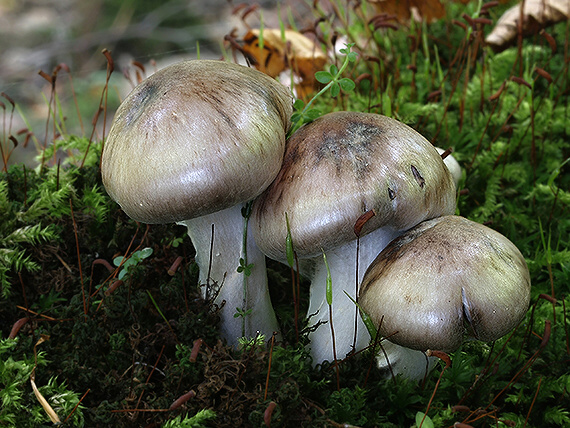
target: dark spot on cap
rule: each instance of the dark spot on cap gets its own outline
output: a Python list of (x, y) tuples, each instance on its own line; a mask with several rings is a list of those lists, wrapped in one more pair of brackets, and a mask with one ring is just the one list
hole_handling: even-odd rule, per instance
[(140, 85), (138, 91), (134, 94), (130, 104), (130, 107), (125, 116), (126, 125), (128, 126), (132, 123), (137, 121), (142, 114), (146, 111), (145, 105), (154, 99), (159, 86), (150, 78)]
[(351, 117), (350, 120), (342, 119), (336, 125), (324, 130), (321, 140), (322, 142), (316, 150), (316, 165), (325, 159), (336, 167), (337, 174), (340, 178), (344, 170), (351, 170), (356, 180), (365, 180), (369, 174), (371, 164), (375, 161), (373, 157), (376, 141), (384, 131), (375, 124), (360, 120), (359, 118)]
[(423, 188), (425, 185), (425, 180), (421, 175), (417, 168), (413, 165), (411, 165), (411, 169), (414, 176), (420, 187), (421, 188)]

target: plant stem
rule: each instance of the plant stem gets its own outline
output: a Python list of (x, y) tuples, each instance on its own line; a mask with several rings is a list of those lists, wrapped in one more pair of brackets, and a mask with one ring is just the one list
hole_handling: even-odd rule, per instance
[(308, 111), (313, 102), (327, 91), (333, 84), (338, 82), (338, 78), (343, 75), (342, 74), (348, 65), (350, 61), (349, 62), (349, 57), (347, 54), (342, 65), (338, 72), (330, 82), (316, 94), (312, 97), (310, 101), (306, 104), (301, 113), (302, 116)]
[[(243, 272), (243, 297), (242, 310), (244, 314), (248, 310), (247, 306), (248, 294), (248, 278), (250, 274), (248, 267), (247, 246), (248, 222), (251, 214), (252, 202), (250, 201), (245, 204), (241, 211), (243, 219), (242, 251), (243, 265), (247, 268)], [(245, 316), (242, 317), (242, 336), (246, 336), (246, 323)]]

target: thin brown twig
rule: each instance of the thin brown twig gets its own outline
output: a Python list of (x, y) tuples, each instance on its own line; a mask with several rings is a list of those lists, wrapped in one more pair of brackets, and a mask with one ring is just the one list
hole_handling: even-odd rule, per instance
[(83, 395), (68, 415), (63, 422), (63, 424), (65, 424), (73, 414), (84, 399), (90, 391), (90, 387)]
[(79, 168), (82, 168), (84, 165), (96, 132), (96, 127), (101, 111), (103, 111), (104, 121), (103, 125), (102, 150), (104, 150), (104, 138), (105, 126), (107, 110), (107, 98), (109, 85), (109, 81), (112, 73), (114, 69), (114, 64), (110, 53), (107, 49), (103, 49), (102, 53), (105, 57), (107, 61), (107, 71), (105, 84), (102, 91), (101, 96), (99, 103), (98, 109), (93, 119), (92, 124), (93, 127), (85, 153)]
[(273, 352), (274, 345), (275, 339), (275, 331), (272, 336), (268, 361), (268, 367), (267, 371), (265, 388), (264, 395), (264, 400), (267, 400), (269, 383), (271, 369)]
[[(150, 379), (154, 372), (162, 356), (163, 352), (165, 348), (165, 345), (163, 345), (158, 357), (154, 365), (145, 382), (145, 386), (149, 383)], [(134, 410), (137, 410), (142, 398), (145, 391), (143, 390), (140, 395)]]
[(448, 355), (441, 351), (434, 350), (434, 351), (429, 350), (425, 353), (428, 357), (432, 356), (437, 357), (444, 361), (445, 365), (440, 374), (428, 403), (422, 419), (420, 423), (418, 428), (421, 428), (425, 419), (426, 418), (434, 398), (436, 393), (439, 386), (445, 370), (451, 367), (451, 361)]
[(300, 300), (300, 284), (299, 263), (299, 259), (295, 251), (294, 255), (296, 266), (296, 274), (295, 278), (296, 294), (297, 298), (295, 304), (295, 323), (296, 339), (296, 343), (300, 342), (299, 341), (299, 322)]
[(538, 383), (533, 399), (531, 403), (526, 417), (523, 426), (523, 428), (526, 427), (530, 414), (535, 403), (540, 389), (542, 380), (542, 376), (541, 376), (538, 382)]
[(334, 329), (333, 322), (333, 311), (332, 304), (329, 304), (329, 320), (332, 339), (333, 353), (333, 358), (335, 362), (335, 369), (337, 386), (337, 390), (340, 391), (340, 379), (339, 366), (337, 363), (337, 358), (336, 345)]
[(77, 230), (77, 226), (74, 215), (72, 198), (71, 197), (69, 201), (70, 205), (70, 213), (73, 226), (74, 236), (75, 237), (76, 249), (78, 265), (80, 278), (80, 284), (82, 292), (83, 305), (84, 309), (84, 315), (87, 316), (88, 311), (87, 306), (87, 302), (85, 294), (83, 275), (82, 269), (80, 249), (79, 244), (79, 240)]
[[(511, 387), (518, 378), (526, 371), (530, 368), (530, 367), (536, 360), (549, 341), (551, 332), (551, 324), (550, 320), (545, 320), (545, 326), (544, 331), (541, 342), (538, 349), (534, 353), (527, 361), (520, 370), (516, 372), (511, 379), (503, 389), (497, 393), (493, 399), (488, 403), (486, 407), (482, 409), (483, 413), (487, 411), (498, 399), (507, 389)], [(470, 419), (471, 415), (467, 416), (467, 418), (461, 422), (466, 423), (470, 423), (481, 418), (480, 414), (474, 419)]]

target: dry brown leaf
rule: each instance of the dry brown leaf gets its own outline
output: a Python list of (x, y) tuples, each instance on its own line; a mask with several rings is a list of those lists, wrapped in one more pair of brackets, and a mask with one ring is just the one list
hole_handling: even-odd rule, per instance
[(314, 74), (324, 68), (327, 58), (320, 48), (309, 38), (298, 32), (291, 30), (284, 30), (283, 35), (280, 29), (263, 29), (263, 48), (261, 48), (259, 38), (260, 30), (254, 29), (245, 34), (243, 49), (253, 60), (257, 69), (273, 77), (278, 76), (281, 72), (291, 68), (300, 79), (300, 83), (296, 87), (298, 96), (302, 97), (308, 92), (313, 92), (315, 84)]
[(445, 9), (440, 0), (369, 0), (374, 6), (377, 12), (396, 16), (399, 21), (407, 21), (413, 16), (416, 21), (422, 21), (431, 22), (443, 18), (445, 15)]
[(35, 371), (37, 367), (37, 356), (36, 347), (46, 341), (49, 340), (49, 336), (42, 334), (34, 346), (33, 350), (34, 352), (35, 364), (33, 369), (30, 375), (30, 381), (34, 394), (46, 413), (54, 424), (60, 424), (61, 422), (57, 414), (53, 409), (49, 403), (41, 393), (38, 389), (35, 383)]
[(52, 423), (56, 424), (61, 422), (57, 414), (45, 398), (39, 391), (35, 383), (33, 376), (31, 375), (30, 380), (33, 391), (37, 399), (49, 417)]
[(257, 69), (272, 77), (276, 77), (287, 68), (286, 63), (285, 51), (279, 38), (276, 44), (273, 34), (273, 30), (264, 30), (263, 34), (264, 36), (263, 47), (260, 46), (259, 35), (259, 30), (250, 30), (244, 37), (243, 51), (247, 53)]
[[(570, 0), (525, 0), (524, 3), (522, 28), (523, 35), (530, 35), (535, 34), (545, 27), (570, 19)], [(518, 29), (521, 7), (521, 3), (507, 10), (501, 17), (490, 34), (484, 40), (496, 50), (502, 50), (515, 42), (518, 33)]]

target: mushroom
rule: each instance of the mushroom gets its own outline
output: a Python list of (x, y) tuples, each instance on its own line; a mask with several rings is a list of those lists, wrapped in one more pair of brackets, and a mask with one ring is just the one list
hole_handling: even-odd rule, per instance
[[(258, 330), (268, 336), (278, 328), (268, 291), (264, 257), (246, 231), (242, 208), (269, 185), (280, 169), (292, 108), (292, 98), (288, 89), (263, 73), (240, 65), (210, 60), (196, 60), (179, 62), (158, 71), (141, 83), (131, 92), (118, 109), (104, 147), (101, 163), (103, 183), (108, 193), (132, 219), (146, 223), (177, 223), (185, 225), (195, 248), (203, 295), (221, 307), (221, 335), (235, 345), (241, 336), (255, 336)], [(252, 268), (249, 276), (237, 271), (241, 259)], [(234, 317), (237, 307), (244, 316)]]
[[(505, 335), (519, 323), (527, 311), (530, 298), (530, 276), (524, 257), (513, 243), (501, 234), (483, 225), (459, 216), (450, 215), (425, 221), (395, 239), (380, 253), (367, 270), (361, 284), (359, 305), (379, 327), (379, 333), (394, 343), (410, 349), (425, 351), (429, 349), (450, 352), (457, 350), (466, 335), (482, 341), (493, 341)], [(399, 362), (405, 364), (407, 359), (403, 356)]]
[(444, 163), (449, 170), (453, 178), (456, 188), (457, 188), (462, 177), (462, 172), (461, 167), (457, 160), (452, 155), (448, 150), (438, 147), (435, 148), (443, 158)]
[[(357, 294), (356, 261), (357, 238), (354, 232), (354, 224), (363, 214), (372, 210), (376, 213), (364, 226), (361, 233), (358, 264), (365, 267), (359, 273), (359, 278), (378, 252), (395, 237), (423, 220), (453, 213), (455, 209), (455, 187), (451, 176), (433, 145), (413, 129), (393, 119), (375, 114), (351, 112), (337, 112), (327, 114), (302, 127), (289, 138), (282, 167), (276, 179), (254, 203), (252, 217), (252, 227), (255, 240), (262, 251), (273, 260), (285, 261), (287, 228), (285, 215), (287, 214), (294, 248), (299, 258), (311, 259), (300, 272), (311, 279), (310, 303), (308, 311), (311, 353), (315, 364), (343, 357), (353, 350), (354, 340), (357, 350), (367, 346), (370, 337), (358, 315), (357, 307), (345, 293), (355, 299)], [(333, 350), (332, 338), (325, 289), (327, 271), (322, 252), (326, 254), (332, 280), (333, 294), (333, 322), (336, 346), (336, 356)]]

